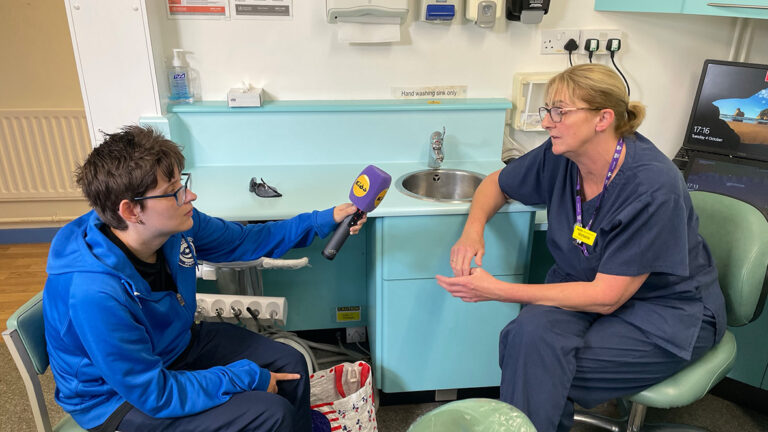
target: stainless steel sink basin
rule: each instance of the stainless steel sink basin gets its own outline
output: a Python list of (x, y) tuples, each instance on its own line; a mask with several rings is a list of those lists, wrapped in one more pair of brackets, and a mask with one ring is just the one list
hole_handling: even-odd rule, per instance
[(466, 202), (471, 201), (473, 194), (485, 176), (472, 171), (449, 169), (427, 169), (406, 174), (400, 177), (396, 182), (397, 189), (406, 195), (425, 200), (444, 202)]

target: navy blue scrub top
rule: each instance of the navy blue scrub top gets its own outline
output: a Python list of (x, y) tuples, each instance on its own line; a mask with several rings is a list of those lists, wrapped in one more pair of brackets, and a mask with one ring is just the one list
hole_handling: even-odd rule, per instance
[[(588, 257), (573, 242), (572, 234), (576, 220), (575, 201), (578, 170), (576, 164), (565, 157), (553, 154), (551, 140), (508, 164), (500, 173), (499, 184), (502, 191), (509, 197), (528, 205), (546, 205), (548, 222), (547, 245), (555, 261), (547, 276), (547, 283), (592, 281), (598, 272), (611, 275), (632, 276), (650, 273), (649, 277), (632, 298), (613, 314), (640, 328), (654, 343), (685, 359), (690, 358), (705, 311), (715, 318), (717, 340), (721, 339), (726, 327), (725, 306), (712, 257), (707, 246), (698, 233), (698, 218), (694, 211), (684, 180), (676, 166), (646, 138), (637, 133), (625, 138), (626, 150), (624, 162), (604, 191), (599, 211), (591, 229), (597, 234), (593, 246), (587, 245)], [(584, 226), (592, 218), (599, 195), (582, 204)]]

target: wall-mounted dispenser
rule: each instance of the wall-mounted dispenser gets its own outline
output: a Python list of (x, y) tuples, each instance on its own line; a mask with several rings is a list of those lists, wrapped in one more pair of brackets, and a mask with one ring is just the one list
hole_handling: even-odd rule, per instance
[(467, 0), (466, 13), (466, 18), (480, 27), (487, 28), (493, 27), (497, 19), (503, 16), (503, 0)]
[(506, 19), (512, 21), (519, 21), (525, 24), (532, 24), (541, 23), (543, 15), (547, 14), (551, 0), (506, 0)]
[(408, 14), (408, 0), (326, 0), (326, 12), (328, 22), (339, 26), (338, 36), (340, 42), (359, 43), (387, 43), (400, 41), (400, 25), (406, 21)]
[(548, 81), (558, 72), (543, 72), (539, 73), (518, 73), (514, 75), (513, 83), (514, 101), (513, 119), (512, 124), (515, 129), (525, 131), (542, 131), (541, 121), (538, 111), (539, 107), (544, 106), (546, 102), (546, 89)]
[(399, 24), (403, 24), (407, 18), (408, 12), (408, 0), (326, 0), (327, 19), (329, 23), (346, 22), (373, 23), (387, 21), (383, 18), (398, 18)]
[(459, 22), (462, 20), (463, 12), (461, 8), (464, 0), (420, 0), (421, 4), (419, 19), (422, 21), (433, 23), (444, 23)]

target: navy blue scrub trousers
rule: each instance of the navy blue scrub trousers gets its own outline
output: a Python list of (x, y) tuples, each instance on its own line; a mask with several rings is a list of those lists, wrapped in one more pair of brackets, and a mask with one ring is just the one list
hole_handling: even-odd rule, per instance
[(549, 306), (525, 305), (517, 317), (503, 329), (500, 336), (501, 400), (513, 405), (525, 413), (539, 432), (568, 432), (573, 424), (574, 402), (588, 409), (606, 401), (639, 392), (669, 377), (708, 351), (715, 343), (714, 317), (706, 314), (693, 351), (692, 360), (685, 360), (662, 348), (647, 338), (640, 329), (615, 316), (571, 311)]
[(231, 363), (243, 359), (249, 359), (264, 368), (274, 372), (299, 373), (302, 379), (278, 382), (278, 394), (261, 391), (250, 391), (233, 395), (227, 402), (205, 411), (185, 417), (171, 418), (153, 418), (132, 407), (116, 429), (121, 432), (170, 432), (193, 431), (220, 432), (250, 431), (267, 432), (311, 432), (308, 370), (305, 359), (301, 353), (291, 347), (240, 327), (227, 323), (203, 322), (199, 326), (186, 352), (173, 362), (172, 370), (199, 370)]

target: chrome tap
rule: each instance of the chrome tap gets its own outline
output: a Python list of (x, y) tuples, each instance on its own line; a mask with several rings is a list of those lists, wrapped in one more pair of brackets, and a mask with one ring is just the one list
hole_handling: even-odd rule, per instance
[(438, 131), (433, 132), (430, 137), (430, 150), (431, 150), (428, 163), (428, 168), (440, 168), (441, 164), (444, 159), (443, 147), (443, 143), (445, 135), (445, 126), (442, 132)]

